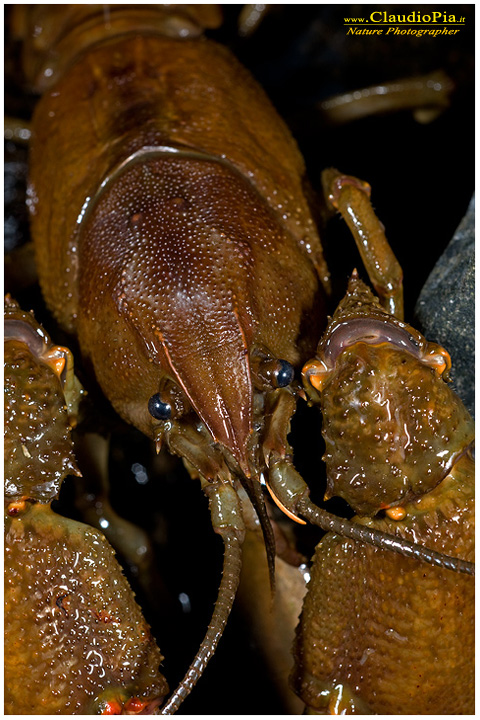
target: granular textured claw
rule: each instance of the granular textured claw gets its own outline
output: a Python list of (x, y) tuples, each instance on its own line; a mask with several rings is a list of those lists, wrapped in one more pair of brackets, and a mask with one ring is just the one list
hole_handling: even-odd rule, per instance
[[(5, 555), (5, 714), (94, 714), (104, 712), (102, 698), (108, 690), (123, 704), (133, 697), (150, 702), (163, 699), (167, 691), (167, 684), (159, 669), (162, 657), (109, 544), (99, 532), (82, 524), (55, 514), (48, 505), (34, 504), (23, 514), (6, 520)], [(28, 693), (24, 687), (28, 677)]]

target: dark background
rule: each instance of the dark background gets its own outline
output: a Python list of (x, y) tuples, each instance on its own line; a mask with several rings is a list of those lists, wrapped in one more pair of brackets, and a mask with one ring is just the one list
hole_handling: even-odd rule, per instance
[[(304, 155), (312, 185), (318, 190), (321, 170), (331, 165), (368, 181), (372, 187), (372, 200), (396, 255), (404, 269), (406, 318), (410, 319), (420, 289), (466, 211), (474, 186), (474, 5), (451, 5), (451, 12), (466, 17), (466, 26), (457, 36), (394, 37), (346, 36), (343, 17), (368, 16), (374, 10), (387, 9), (389, 13), (431, 12), (434, 6), (274, 5), (253, 37), (239, 39), (235, 26), (240, 6), (225, 6), (225, 26), (209, 35), (227, 44), (258, 79), (293, 132)], [(149, 597), (137, 586), (136, 590), (166, 658), (164, 669), (172, 688), (183, 675), (202, 638), (210, 616), (220, 575), (221, 543), (210, 530), (207, 504), (197, 483), (190, 480), (179, 462), (166, 456), (154, 457), (150, 442), (120, 422), (111, 413), (90, 385), (86, 424), (101, 420), (102, 427), (114, 428), (111, 456), (112, 502), (117, 511), (151, 532), (161, 579), (153, 579)], [(205, 676), (180, 711), (185, 714), (271, 714), (284, 712), (238, 607)], [(331, 95), (389, 80), (421, 74), (440, 69), (447, 71), (456, 87), (450, 107), (434, 122), (421, 126), (408, 111), (366, 118), (347, 125), (326, 127), (317, 104)], [(6, 146), (6, 253), (28, 240), (28, 224), (23, 205), (24, 181), (27, 169), (27, 150), (8, 142)], [(339, 217), (332, 219), (322, 236), (338, 297), (342, 294), (350, 271), (360, 264), (354, 243)], [(293, 439), (298, 465), (308, 479), (318, 475), (318, 457), (310, 448), (318, 446), (319, 419), (315, 411), (303, 410), (295, 420)], [(28, 118), (35, 101), (22, 87), (16, 48), (9, 46), (7, 33), (6, 113)], [(17, 291), (16, 296), (26, 310), (34, 306), (37, 316), (60, 339), (42, 303), (37, 287)], [(62, 509), (73, 516), (71, 479), (66, 480), (62, 493)], [(145, 466), (149, 481), (139, 486), (130, 467), (136, 462)], [(305, 533), (302, 542), (311, 555), (317, 535)], [(190, 598), (191, 612), (184, 613), (177, 596), (183, 592)]]

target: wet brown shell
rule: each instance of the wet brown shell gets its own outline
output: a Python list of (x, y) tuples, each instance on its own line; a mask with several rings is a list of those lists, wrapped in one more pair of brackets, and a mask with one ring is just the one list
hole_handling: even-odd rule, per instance
[(317, 349), (317, 358), (329, 369), (318, 395), (323, 417), (322, 431), (326, 445), (327, 497), (339, 496), (346, 500), (358, 514), (374, 515), (379, 509), (406, 502), (431, 490), (447, 475), (455, 460), (474, 440), (474, 423), (466, 408), (437, 370), (433, 361), (443, 361), (445, 352), (440, 346), (430, 343), (416, 330), (383, 310), (374, 295), (354, 272), (350, 281), (347, 294), (338, 307)]
[[(474, 713), (474, 578), (440, 569), (363, 544), (341, 539), (329, 532), (317, 547), (308, 590), (298, 628), (294, 651), (296, 663), (293, 678), (295, 689), (311, 708), (332, 713), (443, 714)], [(464, 456), (451, 475), (438, 488), (408, 507), (410, 513), (402, 524), (379, 519), (358, 521), (450, 554), (473, 560), (474, 548), (474, 474), (472, 461)]]
[(433, 489), (447, 473), (454, 457), (474, 440), (474, 428), (470, 415), (458, 398), (438, 375), (407, 352), (388, 347), (381, 348), (359, 343), (343, 352), (337, 361), (334, 375), (322, 394), (323, 435), (326, 443), (325, 461), (327, 466), (328, 496), (340, 495), (360, 514), (373, 514), (381, 508), (400, 503)]
[[(73, 454), (70, 435), (71, 427), (62, 385), (57, 375), (19, 336), (19, 339), (7, 339), (4, 344), (4, 439), (5, 461), (5, 496), (8, 501), (25, 497), (41, 502), (50, 502), (58, 493), (63, 478), (70, 472), (77, 472)], [(24, 318), (27, 314), (9, 307), (8, 318), (17, 317), (18, 325), (26, 327)], [(39, 327), (31, 315), (32, 326)]]
[(120, 709), (127, 700), (136, 697), (148, 704), (159, 704), (169, 688), (159, 669), (162, 657), (109, 544), (101, 533), (85, 525), (56, 515), (49, 506), (34, 504), (25, 514), (6, 520), (5, 551), (5, 713), (10, 714), (93, 714), (102, 712), (105, 703), (114, 701)]
[[(213, 438), (230, 453), (241, 468), (247, 469), (246, 444), (252, 432), (253, 385), (250, 358), (258, 349), (299, 367), (312, 353), (323, 322), (328, 273), (305, 189), (305, 165), (289, 131), (253, 78), (226, 49), (204, 38), (180, 39), (146, 33), (132, 21), (130, 32), (96, 42), (75, 60), (36, 106), (32, 130), (29, 203), (41, 288), (47, 304), (64, 328), (77, 333), (82, 352), (92, 366), (102, 390), (120, 415), (154, 440), (161, 439), (166, 425), (148, 411), (149, 399), (173, 382), (184, 406), (192, 407)], [(106, 26), (102, 12), (98, 12), (98, 27)]]

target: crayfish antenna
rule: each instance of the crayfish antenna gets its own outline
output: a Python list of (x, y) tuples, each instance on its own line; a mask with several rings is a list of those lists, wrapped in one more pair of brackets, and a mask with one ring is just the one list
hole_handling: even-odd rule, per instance
[(205, 636), (185, 676), (159, 714), (174, 714), (189, 694), (202, 675), (210, 659), (214, 655), (232, 609), (240, 579), (242, 559), (242, 546), (245, 536), (245, 526), (243, 520), (240, 501), (232, 485), (218, 481), (210, 481), (200, 476), (204, 492), (208, 496), (213, 530), (222, 537), (224, 544), (223, 573), (212, 617)]
[(420, 545), (384, 532), (356, 524), (333, 515), (313, 504), (306, 495), (296, 502), (296, 511), (324, 530), (334, 532), (344, 537), (370, 544), (407, 557), (411, 557), (442, 568), (471, 575), (475, 575), (475, 564), (456, 557), (452, 557)]
[(174, 714), (202, 676), (207, 664), (215, 652), (219, 641), (223, 633), (235, 599), (240, 577), (242, 553), (242, 541), (235, 530), (225, 530), (221, 532), (224, 543), (224, 556), (222, 577), (212, 617), (205, 636), (196, 655), (185, 676), (160, 712), (162, 714)]
[(267, 511), (265, 500), (260, 482), (254, 478), (243, 478), (242, 484), (257, 514), (260, 524), (265, 544), (270, 585), (272, 598), (275, 592), (275, 559), (276, 553), (275, 538), (271, 523)]
[(341, 536), (365, 543), (446, 569), (471, 575), (475, 575), (475, 564), (458, 558), (449, 556), (403, 538), (355, 523), (338, 517), (320, 508), (311, 502), (309, 498), (309, 489), (305, 482), (296, 470), (278, 456), (273, 458), (270, 467), (270, 491), (284, 507), (288, 508), (292, 513), (301, 515), (324, 530), (333, 532)]

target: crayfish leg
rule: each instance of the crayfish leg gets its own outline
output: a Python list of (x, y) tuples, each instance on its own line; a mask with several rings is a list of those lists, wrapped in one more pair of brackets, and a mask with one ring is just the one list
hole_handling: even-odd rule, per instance
[(376, 85), (336, 95), (320, 103), (319, 107), (323, 117), (327, 122), (335, 125), (351, 122), (369, 116), (405, 110), (411, 110), (417, 122), (424, 123), (430, 122), (440, 115), (450, 105), (450, 96), (454, 88), (454, 84), (444, 71), (440, 70), (428, 74), (386, 82), (380, 86)]
[(271, 8), (271, 5), (261, 4), (244, 4), (241, 10), (238, 20), (238, 34), (243, 37), (248, 37), (254, 34)]
[(328, 206), (339, 211), (352, 233), (371, 282), (384, 308), (403, 321), (403, 272), (386, 238), (384, 227), (375, 214), (370, 199), (371, 188), (367, 183), (352, 176), (345, 175), (332, 167), (322, 172), (322, 182), (324, 195)]
[[(171, 427), (165, 434), (165, 439), (171, 452), (182, 457), (185, 465), (191, 476), (212, 481), (220, 481), (228, 485), (232, 481), (231, 474), (224, 460), (223, 456), (206, 432), (199, 432), (186, 422), (182, 422)], [(262, 490), (258, 477), (249, 477), (243, 476), (241, 481), (258, 516), (264, 537), (272, 594), (274, 590), (275, 556), (275, 539), (266, 508)]]

